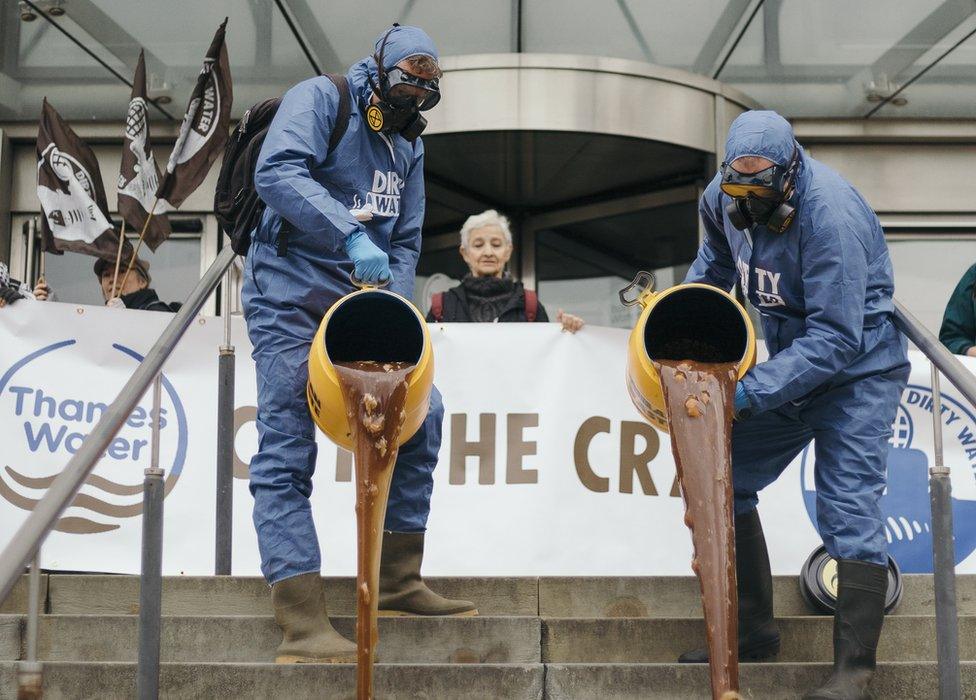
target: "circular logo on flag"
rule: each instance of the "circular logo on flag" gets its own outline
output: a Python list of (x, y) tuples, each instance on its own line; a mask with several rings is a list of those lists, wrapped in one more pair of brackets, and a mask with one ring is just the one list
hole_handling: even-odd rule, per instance
[(127, 138), (138, 143), (141, 147), (145, 145), (146, 125), (148, 117), (146, 104), (144, 99), (140, 97), (131, 99), (126, 117), (125, 130), (125, 134)]
[[(80, 372), (76, 359), (82, 343), (91, 342), (68, 339), (38, 349), (0, 371), (0, 419), (2, 423), (3, 461), (0, 465), (0, 498), (20, 509), (31, 511), (101, 419), (122, 386), (123, 376), (101, 369), (105, 366), (129, 365), (133, 369), (144, 359), (138, 352), (117, 343), (99, 347), (83, 347), (85, 354), (95, 361), (87, 362)], [(172, 382), (163, 375), (160, 413), (153, 412), (151, 391), (144, 396), (107, 447), (96, 466), (54, 529), (79, 535), (117, 530), (122, 520), (142, 514), (143, 470), (150, 466), (152, 426), (158, 422), (160, 429), (160, 466), (166, 470), (165, 494), (169, 494), (181, 476), (187, 454), (188, 426), (183, 404)]]
[(367, 110), (366, 115), (368, 124), (373, 131), (379, 131), (382, 129), (384, 121), (382, 112), (376, 105), (371, 105)]
[[(928, 479), (928, 469), (933, 463), (933, 444), (932, 393), (929, 387), (911, 384), (905, 389), (893, 423), (887, 459), (887, 487), (879, 502), (889, 551), (903, 573), (932, 573), (932, 531)], [(952, 469), (952, 506), (955, 541), (955, 564), (960, 563), (976, 551), (976, 418), (970, 408), (949, 394), (942, 392), (942, 430), (945, 449), (945, 461)], [(814, 483), (815, 457), (811, 443), (801, 453), (801, 483), (806, 510), (811, 521), (816, 528), (816, 495)]]
[(70, 183), (73, 179), (80, 184), (88, 197), (95, 199), (96, 193), (91, 177), (88, 172), (77, 159), (71, 155), (60, 150), (52, 143), (47, 147), (42, 155), (47, 157), (52, 170), (59, 179), (65, 183)]

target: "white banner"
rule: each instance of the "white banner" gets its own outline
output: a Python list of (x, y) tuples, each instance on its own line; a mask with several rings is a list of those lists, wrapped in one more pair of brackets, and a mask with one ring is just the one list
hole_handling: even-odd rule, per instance
[[(576, 335), (561, 333), (556, 324), (464, 324), (431, 326), (436, 362), (436, 380), (445, 401), (444, 441), (435, 480), (424, 572), (434, 575), (690, 575), (691, 549), (668, 440), (641, 421), (624, 390), (626, 331), (589, 326)], [(51, 303), (21, 304), (0, 311), (0, 546), (6, 546), (32, 506), (78, 447), (172, 316), (165, 314)], [(220, 319), (199, 317), (165, 367), (161, 417), (161, 464), (166, 470), (164, 569), (166, 574), (207, 574), (213, 572), (217, 348), (223, 335)], [(149, 460), (151, 396), (145, 396), (43, 548), (43, 566), (55, 569), (137, 573), (139, 568), (141, 481)], [(883, 502), (892, 551), (906, 572), (931, 571), (927, 469), (932, 459), (932, 422), (928, 363), (914, 352), (912, 379), (901, 403), (889, 463), (889, 487)], [(805, 452), (759, 498), (775, 573), (794, 574), (820, 541), (813, 525), (812, 462)], [(327, 573), (350, 576), (355, 570), (354, 494), (349, 459), (322, 438), (312, 503)], [(946, 462), (952, 469), (958, 571), (976, 574), (976, 415), (949, 385), (942, 396)], [(243, 321), (235, 317), (238, 480), (234, 492), (234, 574), (258, 575), (259, 565), (245, 465), (256, 446), (254, 370)]]

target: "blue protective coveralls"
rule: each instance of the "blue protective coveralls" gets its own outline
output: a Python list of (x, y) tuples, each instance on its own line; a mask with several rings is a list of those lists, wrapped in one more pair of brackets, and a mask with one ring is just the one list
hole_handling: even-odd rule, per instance
[[(259, 450), (250, 462), (250, 488), (255, 500), (253, 513), (264, 574), (269, 583), (321, 569), (320, 551), (309, 503), (317, 452), (314, 427), (306, 402), (307, 362), (312, 338), (330, 305), (355, 289), (350, 280), (353, 264), (343, 248), (347, 236), (361, 230), (390, 257), (391, 291), (412, 298), (425, 206), (422, 141), (371, 132), (364, 120), (364, 110), (372, 93), (366, 74), (377, 77), (375, 61), (370, 57), (353, 65), (347, 75), (353, 103), (347, 131), (333, 152), (328, 152), (329, 137), (338, 109), (338, 90), (326, 76), (301, 82), (285, 93), (261, 150), (255, 176), (256, 190), (267, 206), (247, 254), (242, 299), (257, 372)], [(412, 533), (425, 531), (435, 467), (440, 446), (443, 408), (439, 392), (433, 388), (427, 419), (413, 438), (401, 446), (394, 471), (384, 529)], [(412, 55), (438, 56), (432, 41), (421, 29), (406, 26), (393, 29), (385, 46), (384, 62), (388, 68)], [(291, 223), (286, 256), (278, 257), (276, 247), (282, 216)], [(372, 204), (373, 220), (360, 223), (348, 210)]]
[(785, 167), (797, 148), (801, 158), (795, 193), (790, 201), (798, 212), (786, 232), (776, 233), (761, 225), (744, 232), (733, 227), (724, 209), (732, 199), (720, 190), (720, 174), (713, 179), (702, 196), (699, 209), (705, 232), (704, 240), (685, 282), (701, 282), (729, 290), (738, 278), (752, 305), (760, 312), (770, 359), (754, 367), (742, 380), (752, 415), (733, 424), (732, 459), (736, 514), (755, 508), (759, 491), (773, 481), (810, 441), (815, 438), (817, 510), (818, 528), (830, 556), (887, 565), (886, 544), (879, 502), (885, 488), (888, 444), (897, 407), (909, 373), (905, 339), (893, 325), (893, 272), (880, 221), (858, 192), (836, 172), (804, 153), (787, 121), (773, 111), (754, 111), (741, 114), (731, 125), (726, 146), (726, 163), (743, 156), (760, 156)]

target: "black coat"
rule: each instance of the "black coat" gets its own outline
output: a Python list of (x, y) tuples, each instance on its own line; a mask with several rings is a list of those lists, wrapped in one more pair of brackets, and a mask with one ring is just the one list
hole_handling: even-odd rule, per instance
[(150, 288), (144, 288), (142, 289), (120, 297), (125, 307), (129, 309), (158, 311), (174, 313), (178, 311), (182, 305), (176, 301), (168, 304), (160, 300), (156, 291)]
[[(445, 322), (472, 322), (468, 307), (468, 298), (463, 286), (459, 285), (443, 293), (443, 315), (440, 321)], [(499, 322), (526, 322), (524, 286), (520, 282), (516, 282), (511, 296), (496, 319)], [(535, 322), (548, 322), (549, 318), (543, 305), (539, 302)], [(429, 311), (426, 317), (428, 321), (438, 321), (434, 317), (433, 312)]]

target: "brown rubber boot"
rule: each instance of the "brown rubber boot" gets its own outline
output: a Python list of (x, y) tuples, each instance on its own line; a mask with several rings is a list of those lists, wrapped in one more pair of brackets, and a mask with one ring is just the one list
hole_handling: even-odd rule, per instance
[(276, 663), (354, 663), (357, 657), (357, 645), (343, 637), (333, 628), (328, 618), (323, 583), (318, 572), (313, 572), (285, 579), (272, 585), (272, 602), (276, 621), (283, 632), (283, 639), (276, 653)]
[(385, 530), (381, 555), (380, 580), (379, 615), (384, 616), (412, 615), (423, 616), (473, 616), (478, 614), (475, 604), (468, 601), (447, 599), (431, 591), (424, 582), (420, 575), (424, 546), (424, 533), (396, 533)]

